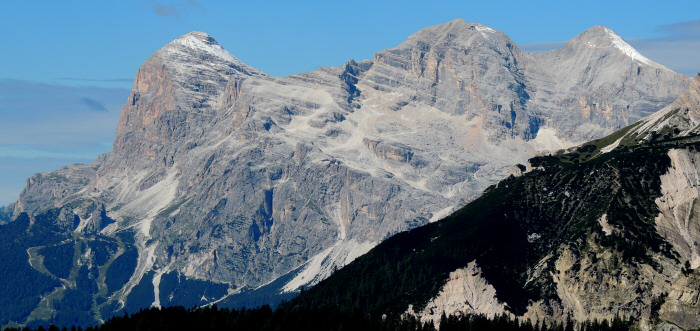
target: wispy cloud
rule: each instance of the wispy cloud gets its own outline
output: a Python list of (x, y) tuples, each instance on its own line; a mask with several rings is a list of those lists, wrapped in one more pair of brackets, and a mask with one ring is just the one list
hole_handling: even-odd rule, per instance
[(123, 88), (81, 87), (30, 82), (18, 80), (0, 80), (0, 114), (4, 117), (0, 124), (1, 128), (13, 121), (41, 123), (44, 119), (62, 116), (74, 116), (83, 112), (107, 112), (111, 109), (118, 115), (119, 110), (128, 96), (129, 90)]
[(62, 77), (63, 78), (59, 78), (59, 80), (66, 81), (70, 81), (91, 82), (126, 82), (128, 83), (133, 81), (133, 78), (126, 78), (104, 79), (98, 79), (82, 78)]
[[(105, 151), (105, 145), (109, 146), (113, 140), (121, 108), (128, 96), (130, 90), (117, 88), (77, 87), (12, 80), (0, 80), (0, 148), (11, 146), (30, 146), (34, 149), (49, 152), (75, 151), (79, 154), (86, 150), (95, 155)], [(3, 156), (13, 156), (6, 148)], [(17, 155), (28, 155), (25, 150)]]
[(23, 187), (27, 178), (37, 172), (51, 171), (72, 163), (89, 163), (98, 155), (109, 151), (113, 142), (121, 109), (131, 91), (123, 88), (80, 87), (39, 83), (15, 80), (0, 80), (0, 205), (4, 205), (15, 200)]
[(179, 20), (182, 19), (181, 12), (186, 12), (194, 8), (199, 9), (202, 13), (206, 12), (202, 4), (194, 0), (189, 0), (185, 2), (177, 2), (169, 4), (164, 4), (158, 0), (149, 0), (150, 5), (154, 12), (158, 15), (162, 17), (174, 18)]
[(181, 19), (180, 15), (176, 10), (174, 5), (169, 5), (165, 6), (154, 2), (153, 0), (154, 3), (153, 7), (155, 12), (160, 16), (167, 17), (172, 17), (177, 19)]
[(206, 13), (206, 11), (203, 5), (197, 1), (193, 0), (188, 0), (187, 5), (198, 8), (204, 13)]
[(700, 40), (700, 20), (695, 20), (661, 26), (656, 30), (667, 35), (664, 39), (681, 39)]
[[(69, 160), (62, 162), (66, 162), (66, 165), (71, 163), (70, 160), (93, 160), (99, 153), (95, 155), (95, 151), (85, 150), (61, 150), (53, 148), (50, 150), (44, 149), (40, 146), (11, 145), (7, 146), (0, 145), (0, 158), (25, 159), (30, 159), (47, 158)], [(101, 151), (106, 152), (107, 150)]]
[(655, 38), (633, 39), (627, 40), (630, 44), (647, 57), (675, 71), (691, 77), (700, 72), (700, 34), (700, 20), (696, 20), (661, 26), (656, 31), (665, 35)]
[(63, 157), (44, 157), (44, 156), (28, 158), (21, 158), (0, 156), (0, 206), (9, 204), (17, 200), (21, 191), (24, 189), (27, 179), (36, 173), (42, 173), (56, 170), (64, 166), (75, 163), (89, 164), (94, 160), (94, 156), (87, 158), (73, 157), (69, 158)]
[(80, 100), (92, 110), (94, 111), (107, 112), (107, 110), (105, 106), (100, 102), (90, 98), (84, 97), (80, 99)]

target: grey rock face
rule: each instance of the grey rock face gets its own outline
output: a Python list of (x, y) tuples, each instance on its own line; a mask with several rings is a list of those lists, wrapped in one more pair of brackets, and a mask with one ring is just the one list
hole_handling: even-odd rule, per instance
[(138, 71), (130, 97), (123, 109), (113, 150), (89, 166), (77, 165), (31, 178), (13, 211), (33, 213), (55, 206), (72, 206), (80, 220), (76, 232), (115, 235), (127, 229), (136, 230), (135, 242), (139, 250), (138, 268), (126, 286), (108, 300), (122, 301), (150, 270), (157, 292), (159, 276), (174, 270), (189, 277), (230, 284), (232, 289), (256, 288), (296, 269), (300, 272), (285, 288), (289, 290), (318, 281), (391, 235), (441, 218), (507, 174), (510, 167), (543, 150), (557, 149), (606, 134), (629, 124), (672, 101), (688, 85), (688, 79), (630, 52), (623, 40), (606, 28), (592, 28), (562, 48), (545, 54), (527, 54), (501, 32), (459, 20), (419, 31), (398, 47), (378, 52), (371, 61), (349, 62), (341, 68), (327, 68), (282, 78), (269, 76), (240, 62), (204, 33), (194, 32), (177, 39), (152, 55)]

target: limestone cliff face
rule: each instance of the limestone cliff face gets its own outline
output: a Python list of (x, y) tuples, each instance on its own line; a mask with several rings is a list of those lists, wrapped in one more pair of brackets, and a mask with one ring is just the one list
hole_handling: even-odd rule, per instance
[[(662, 258), (665, 269), (659, 270), (648, 265), (629, 263), (625, 262), (618, 253), (599, 246), (592, 240), (586, 243), (597, 253), (582, 255), (576, 251), (579, 249), (568, 246), (562, 247), (551, 271), (546, 275), (555, 285), (557, 300), (539, 300), (531, 303), (522, 318), (534, 321), (543, 320), (564, 321), (569, 315), (572, 320), (582, 322), (588, 320), (612, 320), (617, 317), (627, 320), (634, 319), (641, 326), (648, 329), (658, 321), (660, 304), (671, 301), (666, 296), (670, 289), (669, 284), (685, 278), (677, 276), (677, 269), (674, 262)], [(661, 313), (663, 320), (677, 321)], [(697, 306), (691, 309), (697, 310)]]
[(656, 202), (660, 210), (659, 215), (656, 219), (657, 230), (670, 242), (674, 245), (675, 250), (680, 253), (681, 259), (689, 262), (692, 269), (700, 267), (700, 248), (697, 243), (700, 239), (700, 215), (696, 214), (700, 196), (700, 175), (697, 170), (700, 165), (700, 153), (673, 149), (668, 152), (672, 165), (667, 174), (662, 176), (662, 196)]
[[(34, 176), (12, 211), (34, 213), (54, 207), (65, 207), (79, 217), (75, 233), (115, 236), (130, 232), (138, 249), (138, 265), (126, 286), (106, 300), (123, 302), (140, 282), (152, 282), (157, 292), (160, 277), (174, 271), (188, 277), (230, 285), (231, 292), (254, 288), (288, 275), (288, 291), (319, 281), (390, 235), (434, 221), (480, 194), (484, 189), (506, 175), (513, 164), (521, 163), (539, 151), (559, 148), (618, 129), (673, 100), (687, 85), (688, 79), (618, 48), (592, 47), (582, 55), (568, 48), (588, 43), (603, 44), (584, 33), (564, 49), (543, 55), (525, 53), (502, 33), (479, 24), (459, 20), (421, 30), (396, 48), (378, 52), (373, 59), (286, 77), (271, 77), (240, 62), (204, 33), (193, 32), (174, 41), (152, 55), (138, 71), (131, 94), (122, 112), (113, 150), (88, 166), (71, 166), (49, 174)], [(595, 38), (620, 38), (607, 29)], [(593, 79), (592, 72), (607, 73), (604, 79)]]

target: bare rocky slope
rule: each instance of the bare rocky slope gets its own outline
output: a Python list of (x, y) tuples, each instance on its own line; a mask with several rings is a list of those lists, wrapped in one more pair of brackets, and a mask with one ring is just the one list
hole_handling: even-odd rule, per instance
[[(53, 226), (61, 225), (63, 240), (35, 247), (36, 262), (53, 260), (39, 250), (71, 242), (76, 246), (72, 273), (61, 277), (35, 263), (31, 267), (63, 284), (54, 291), (57, 300), (40, 299), (39, 308), (3, 320), (46, 319), (46, 311), (60, 310), (60, 299), (75, 288), (84, 265), (94, 288), (82, 294), (91, 298), (88, 312), (99, 319), (120, 310), (148, 305), (234, 303), (254, 289), (292, 292), (323, 279), (391, 235), (438, 220), (473, 198), (505, 175), (513, 164), (520, 163), (539, 152), (564, 148), (613, 132), (634, 122), (673, 101), (687, 86), (690, 80), (643, 57), (607, 28), (593, 27), (572, 40), (563, 48), (542, 54), (524, 52), (504, 34), (479, 24), (457, 20), (419, 31), (397, 47), (376, 53), (373, 59), (286, 77), (272, 77), (239, 61), (203, 32), (192, 32), (159, 49), (138, 69), (131, 94), (123, 108), (112, 152), (98, 157), (92, 165), (74, 165), (30, 178), (18, 201), (7, 208), (16, 220), (26, 216), (31, 228), (39, 215), (54, 217)], [(89, 249), (89, 243), (105, 241), (102, 248)]]

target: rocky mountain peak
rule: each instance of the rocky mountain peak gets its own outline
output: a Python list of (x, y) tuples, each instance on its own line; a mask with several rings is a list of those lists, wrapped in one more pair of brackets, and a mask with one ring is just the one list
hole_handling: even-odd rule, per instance
[(691, 84), (688, 88), (678, 99), (675, 103), (680, 103), (691, 111), (700, 112), (700, 72), (694, 78)]
[(193, 31), (174, 40), (162, 48), (163, 51), (176, 53), (179, 51), (184, 51), (191, 54), (198, 53), (205, 53), (222, 60), (232, 62), (241, 62), (228, 52), (224, 50), (222, 46), (211, 36), (203, 32), (197, 31)]
[(206, 33), (201, 31), (192, 31), (176, 39), (171, 43), (183, 43), (188, 40), (195, 39), (205, 44), (214, 46), (215, 45), (220, 47), (220, 45), (213, 37)]
[(585, 49), (594, 50), (598, 52), (607, 53), (612, 52), (624, 54), (638, 64), (644, 64), (655, 68), (669, 70), (661, 65), (645, 57), (637, 51), (616, 33), (612, 30), (604, 26), (595, 26), (588, 29), (570, 41), (564, 48), (573, 48), (579, 51)]
[[(456, 19), (447, 23), (435, 26), (435, 30), (456, 33), (456, 34), (460, 33), (464, 34), (465, 32), (472, 31), (493, 33), (497, 33), (497, 31), (477, 22), (467, 22), (462, 19)], [(423, 30), (431, 29), (427, 28)]]
[[(525, 53), (503, 33), (478, 23), (470, 23), (459, 19), (444, 24), (428, 27), (416, 32), (396, 48), (384, 50), (375, 54), (372, 69), (364, 76), (373, 88), (384, 89), (407, 88), (413, 91), (410, 98), (436, 107), (444, 112), (458, 115), (465, 114), (465, 109), (505, 109), (520, 109), (529, 97), (525, 87), (522, 63)], [(505, 134), (523, 134), (529, 137), (534, 135), (525, 128), (517, 133), (511, 132), (513, 116), (497, 111), (500, 117), (491, 119), (496, 122), (509, 122), (510, 129), (504, 125)], [(506, 91), (495, 96), (489, 91)], [(393, 77), (389, 81), (385, 77)]]
[(167, 60), (165, 62), (172, 64), (176, 67), (178, 63), (200, 63), (205, 62), (213, 66), (219, 64), (229, 68), (233, 68), (242, 73), (250, 75), (264, 75), (262, 72), (249, 66), (238, 59), (226, 50), (212, 37), (206, 33), (198, 31), (193, 31), (178, 38), (166, 45), (153, 55), (161, 57)]
[(457, 19), (444, 24), (424, 28), (408, 38), (408, 40), (401, 46), (419, 46), (423, 44), (446, 47), (467, 48), (477, 47), (483, 45), (487, 45), (487, 47), (495, 47), (515, 44), (503, 33), (476, 22), (471, 23), (467, 22), (462, 19)]
[(217, 110), (221, 110), (222, 95), (231, 96), (226, 92), (227, 87), (233, 90), (240, 87), (241, 81), (251, 77), (264, 77), (266, 74), (245, 64), (227, 51), (211, 36), (203, 32), (193, 31), (174, 40), (155, 52), (137, 71), (131, 95), (122, 111), (114, 145), (114, 152), (124, 155), (123, 159), (138, 157), (133, 155), (148, 155), (150, 159), (155, 160), (172, 157), (174, 148), (166, 148), (174, 138), (185, 139), (193, 128), (180, 124), (184, 122), (197, 122), (197, 130), (204, 130), (210, 122), (215, 120)]
[(694, 78), (689, 89), (693, 89), (697, 91), (700, 91), (700, 73), (698, 73)]
[(604, 26), (594, 26), (582, 32), (569, 42), (569, 44), (576, 45), (582, 44), (592, 48), (597, 47), (599, 48), (613, 46), (613, 38), (622, 38), (612, 30)]
[[(608, 153), (622, 147), (636, 146), (645, 143), (667, 144), (669, 141), (680, 140), (700, 134), (700, 74), (698, 74), (684, 92), (680, 94), (678, 98), (667, 106), (655, 113), (616, 133), (616, 140), (608, 137), (604, 140), (597, 140), (590, 144), (597, 144), (602, 147), (595, 155)], [(601, 141), (607, 140), (608, 145), (600, 145)]]

